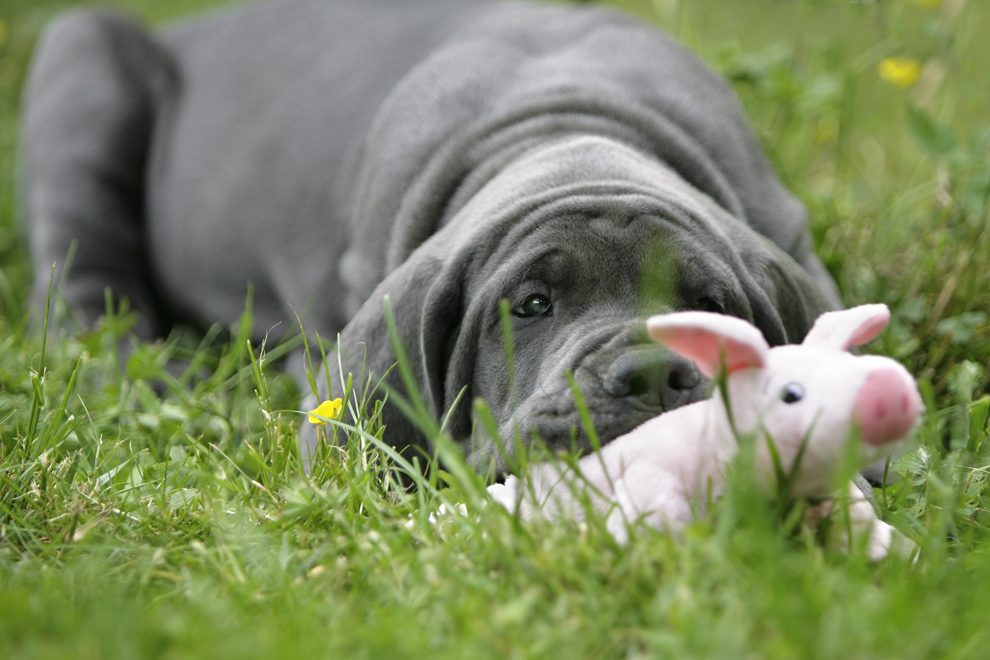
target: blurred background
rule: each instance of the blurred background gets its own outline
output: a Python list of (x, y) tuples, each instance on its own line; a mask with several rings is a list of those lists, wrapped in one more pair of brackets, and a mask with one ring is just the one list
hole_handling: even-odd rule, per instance
[[(979, 0), (615, 0), (609, 4), (638, 15), (675, 34), (732, 82), (783, 182), (809, 206), (817, 249), (839, 284), (847, 304), (886, 302), (894, 310), (894, 321), (877, 350), (897, 357), (931, 386), (931, 394), (942, 404), (967, 402), (986, 390), (990, 342), (990, 244), (987, 231), (990, 190), (990, 122), (986, 109), (990, 94), (990, 42), (985, 35), (990, 23), (990, 3)], [(4, 0), (0, 5), (0, 312), (7, 328), (19, 327), (24, 317), (30, 275), (16, 207), (16, 162), (19, 98), (34, 43), (46, 22), (58, 12), (84, 3), (61, 0)], [(110, 3), (157, 26), (228, 3), (223, 0), (120, 0)]]

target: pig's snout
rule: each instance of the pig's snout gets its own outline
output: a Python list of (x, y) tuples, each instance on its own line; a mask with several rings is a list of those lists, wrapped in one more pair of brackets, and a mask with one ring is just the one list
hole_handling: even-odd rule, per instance
[(893, 442), (902, 438), (912, 429), (918, 417), (920, 408), (920, 398), (912, 381), (897, 370), (889, 367), (871, 372), (857, 394), (854, 405), (853, 420), (858, 423), (864, 442), (875, 446)]

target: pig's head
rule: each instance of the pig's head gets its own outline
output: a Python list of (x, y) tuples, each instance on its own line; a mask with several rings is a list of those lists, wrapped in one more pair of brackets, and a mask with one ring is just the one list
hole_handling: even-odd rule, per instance
[(918, 420), (921, 403), (914, 380), (900, 364), (885, 357), (852, 355), (848, 349), (865, 344), (878, 335), (890, 317), (885, 305), (867, 305), (821, 315), (801, 345), (785, 345), (770, 349), (758, 329), (738, 318), (702, 312), (688, 312), (651, 317), (647, 324), (652, 337), (670, 349), (693, 360), (704, 374), (717, 380), (725, 372), (730, 413), (717, 390), (711, 403), (722, 459), (734, 454), (738, 437), (748, 435), (757, 439), (756, 465), (769, 477), (774, 474), (768, 439), (773, 442), (785, 472), (799, 465), (789, 491), (796, 497), (827, 497), (835, 486), (835, 478), (850, 441), (858, 440), (858, 468), (891, 455), (898, 442), (911, 432)]

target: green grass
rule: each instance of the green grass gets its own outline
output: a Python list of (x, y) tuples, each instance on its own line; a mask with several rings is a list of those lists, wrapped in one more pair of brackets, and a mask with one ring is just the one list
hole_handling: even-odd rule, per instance
[[(398, 488), (376, 438), (381, 432), (373, 419), (332, 431), (350, 437), (345, 449), (326, 449), (311, 477), (304, 477), (296, 454), (298, 391), (273, 365), (279, 348), (264, 355), (244, 342), (249, 316), (224, 339), (192, 351), (176, 341), (140, 347), (122, 371), (116, 367), (114, 327), (45, 346), (24, 326), (29, 273), (13, 202), (18, 96), (32, 45), (45, 20), (72, 2), (6, 0), (0, 10), (6, 28), (0, 61), (0, 657), (25, 657), (449, 657), (978, 658), (990, 656), (990, 590), (987, 363), (990, 358), (990, 162), (987, 157), (990, 43), (979, 28), (990, 23), (990, 4), (944, 0), (941, 10), (897, 0), (869, 4), (749, 0), (625, 2), (628, 8), (668, 26), (733, 81), (779, 173), (810, 207), (816, 244), (850, 304), (885, 301), (895, 313), (891, 326), (870, 349), (899, 358), (920, 378), (928, 412), (914, 452), (895, 465), (903, 479), (878, 495), (885, 517), (918, 543), (918, 554), (871, 564), (856, 550), (849, 554), (820, 547), (809, 530), (784, 531), (770, 506), (739, 480), (713, 516), (698, 521), (680, 541), (642, 529), (628, 546), (618, 547), (598, 524), (523, 524), (493, 506), (434, 526), (426, 518), (441, 502), (472, 501), (481, 485), (455, 460), (416, 491)], [(927, 70), (915, 87), (899, 90), (877, 76), (879, 61), (894, 56), (918, 58)], [(118, 3), (156, 22), (221, 2), (131, 0)], [(161, 366), (175, 354), (211, 375), (174, 381)]]

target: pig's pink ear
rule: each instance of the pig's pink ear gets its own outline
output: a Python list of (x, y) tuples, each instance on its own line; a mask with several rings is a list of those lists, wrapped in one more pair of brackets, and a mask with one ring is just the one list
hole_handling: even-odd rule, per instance
[(769, 346), (759, 330), (747, 322), (735, 317), (705, 312), (683, 312), (650, 317), (647, 322), (648, 332), (657, 342), (695, 362), (701, 372), (710, 378), (722, 369), (723, 359), (729, 373), (746, 368), (763, 368)]
[(846, 310), (825, 313), (818, 318), (801, 345), (846, 350), (868, 343), (878, 335), (889, 321), (890, 313), (885, 304), (872, 304), (859, 306)]

